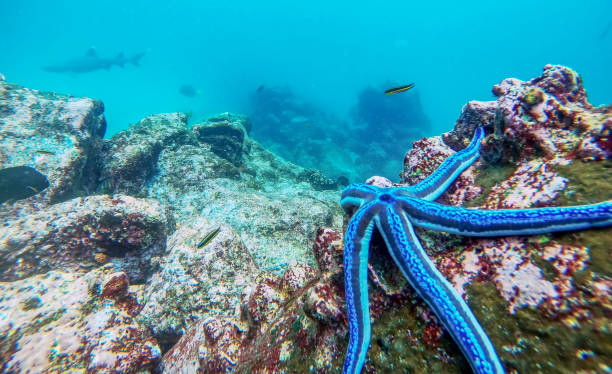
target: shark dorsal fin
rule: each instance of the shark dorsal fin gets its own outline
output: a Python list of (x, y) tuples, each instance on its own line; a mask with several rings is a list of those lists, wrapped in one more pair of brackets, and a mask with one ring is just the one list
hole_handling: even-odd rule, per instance
[(96, 57), (98, 56), (95, 48), (94, 47), (90, 47), (87, 51), (85, 55), (87, 57)]

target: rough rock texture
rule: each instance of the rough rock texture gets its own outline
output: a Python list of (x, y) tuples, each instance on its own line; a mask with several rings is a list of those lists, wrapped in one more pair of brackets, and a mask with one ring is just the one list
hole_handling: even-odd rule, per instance
[[(612, 354), (610, 325), (612, 313), (612, 260), (609, 246), (612, 228), (547, 235), (479, 239), (418, 230), (421, 242), (441, 271), (465, 298), (492, 341), (508, 373), (602, 372), (609, 371)], [(487, 135), (483, 143), (487, 155), (466, 171), (438, 201), (447, 204), (491, 209), (573, 205), (612, 200), (609, 182), (612, 172), (604, 137), (610, 115), (606, 108), (592, 108), (588, 103), (578, 76), (566, 67), (547, 66), (542, 77), (523, 83), (508, 78), (494, 90), (501, 98), (496, 102), (468, 105), (454, 131), (444, 136), (418, 141), (405, 159), (404, 181), (415, 183), (423, 179), (454, 151), (448, 144), (459, 149), (466, 145), (477, 125), (484, 125)], [(240, 314), (198, 321), (162, 359), (161, 370), (169, 373), (188, 368), (208, 373), (274, 373), (285, 372), (340, 373), (347, 342), (342, 275), (342, 239), (340, 231), (325, 229), (318, 232), (314, 251), (318, 272), (293, 263), (282, 276), (263, 273), (255, 285), (244, 290)], [(426, 305), (415, 295), (394, 265), (381, 238), (375, 235), (370, 255), (369, 278), (373, 332), (365, 372), (469, 372), (469, 367), (463, 356)], [(526, 115), (524, 102), (535, 107), (540, 99), (547, 121)], [(383, 177), (374, 177), (368, 183), (389, 186), (391, 182)], [(584, 140), (591, 138), (589, 152), (597, 157), (583, 157)], [(498, 142), (501, 137), (510, 147), (486, 146)], [(514, 96), (516, 104), (499, 109), (500, 102), (509, 103)], [(534, 131), (546, 136), (533, 141)], [(576, 114), (561, 118), (553, 112)], [(551, 147), (552, 155), (542, 147)], [(297, 285), (288, 290), (288, 282)]]
[[(186, 332), (178, 343), (164, 355), (160, 366), (164, 374), (189, 369), (207, 373), (223, 373), (229, 370), (238, 373), (340, 373), (347, 341), (347, 335), (342, 268), (342, 235), (340, 231), (329, 229), (319, 229), (313, 251), (317, 259), (318, 271), (304, 264), (292, 263), (282, 277), (263, 273), (256, 284), (244, 291), (240, 314), (233, 317), (213, 318), (201, 321)], [(371, 350), (376, 356), (375, 364), (367, 367), (369, 373), (395, 366), (400, 352), (405, 362), (400, 368), (409, 368), (417, 372), (447, 372), (457, 365), (443, 349), (429, 357), (428, 345), (437, 343), (440, 337), (431, 331), (441, 331), (434, 318), (396, 275), (389, 264), (390, 258), (379, 243), (373, 248), (372, 256), (370, 300), (372, 316), (380, 324), (374, 328), (379, 336), (374, 338)], [(415, 324), (413, 315), (418, 313), (426, 321), (422, 324)], [(398, 326), (405, 330), (405, 334), (398, 330)], [(399, 317), (400, 323), (393, 319)]]
[[(152, 334), (161, 338), (164, 348), (175, 342), (184, 331), (196, 323), (214, 318), (231, 318), (240, 303), (245, 288), (254, 284), (261, 267), (281, 274), (293, 259), (315, 262), (307, 248), (318, 227), (324, 225), (341, 226), (342, 218), (337, 201), (337, 191), (317, 191), (323, 178), (304, 178), (304, 169), (283, 161), (248, 137), (248, 122), (244, 116), (226, 114), (212, 118), (190, 130), (183, 114), (163, 114), (149, 117), (109, 140), (101, 141), (102, 131), (86, 133), (92, 141), (89, 148), (70, 137), (61, 155), (56, 149), (42, 149), (41, 156), (72, 160), (65, 155), (87, 155), (82, 164), (66, 164), (65, 175), (73, 175), (74, 188), (55, 201), (43, 194), (24, 201), (25, 210), (17, 203), (1, 204), (8, 218), (0, 229), (0, 279), (8, 282), (0, 283), (0, 363), (10, 372), (60, 372), (71, 371), (104, 372), (146, 372), (153, 367), (161, 352)], [(54, 105), (40, 109), (46, 113), (55, 110), (64, 125), (87, 124), (87, 103), (97, 103), (101, 115), (101, 103), (49, 94)], [(36, 98), (43, 94), (3, 84), (2, 118), (23, 118), (25, 109), (14, 116), (13, 110), (26, 94)], [(31, 124), (12, 121), (2, 128), (19, 134)], [(198, 246), (203, 236), (218, 226), (221, 232), (207, 245)], [(24, 149), (18, 149), (22, 157), (40, 145), (23, 138)], [(100, 195), (68, 199), (85, 188)], [(14, 139), (8, 136), (1, 139), (0, 150), (8, 144), (14, 149)], [(84, 115), (80, 122), (65, 114), (69, 109)], [(146, 306), (140, 319), (146, 326), (133, 322), (146, 300)], [(46, 124), (39, 121), (30, 134), (44, 130)], [(144, 283), (133, 296), (130, 283)], [(299, 283), (289, 282), (285, 290), (295, 290)], [(175, 232), (168, 242), (170, 252), (165, 252), (167, 235)], [(226, 140), (232, 146), (226, 149), (221, 146)], [(58, 131), (53, 140), (63, 140)], [(55, 191), (52, 179), (49, 193)]]
[[(326, 300), (324, 292), (318, 295), (316, 286), (308, 294), (301, 292), (307, 284), (317, 284), (317, 272), (309, 266), (293, 262), (282, 277), (264, 272), (253, 285), (245, 289), (242, 296), (241, 311), (234, 316), (211, 318), (199, 322), (186, 332), (178, 343), (165, 355), (160, 367), (163, 373), (179, 372), (184, 369), (194, 372), (220, 373), (225, 371), (263, 373), (283, 372), (286, 367), (286, 361), (300, 350), (300, 346), (313, 343), (303, 331), (308, 327), (316, 329), (319, 323), (308, 315), (305, 311), (318, 318), (317, 312), (322, 312), (327, 305), (333, 305), (340, 300)], [(330, 329), (322, 326), (317, 335), (325, 336)], [(306, 365), (311, 365), (314, 356), (311, 356)], [(302, 370), (294, 370), (288, 372), (305, 372)], [(330, 347), (318, 346), (323, 350)], [(317, 349), (313, 345), (308, 349)], [(335, 238), (341, 237), (336, 233)], [(340, 313), (338, 308), (334, 309)]]
[(189, 143), (190, 134), (187, 129), (187, 117), (182, 113), (170, 113), (153, 115), (146, 118), (113, 136), (110, 140), (105, 141), (103, 153), (104, 163), (101, 173), (99, 191), (106, 192), (137, 194), (142, 188), (146, 180), (155, 170), (155, 165), (162, 149), (178, 143)]
[(106, 123), (103, 115), (104, 105), (99, 101), (34, 90), (0, 81), (0, 169), (24, 165), (32, 167), (47, 177), (50, 186), (41, 193), (27, 199), (0, 205), (0, 220), (10, 219), (33, 212), (50, 204), (88, 193), (94, 187), (97, 180), (97, 166), (101, 143), (106, 127)]
[(242, 163), (242, 157), (244, 145), (244, 140), (247, 132), (248, 120), (246, 116), (228, 113), (207, 119), (204, 123), (193, 126), (193, 129), (199, 141), (210, 145), (213, 153), (220, 157), (229, 161), (235, 166), (240, 166)]
[(78, 198), (50, 206), (38, 212), (0, 227), (0, 280), (14, 280), (53, 270), (71, 270), (79, 272), (87, 271), (109, 261), (116, 270), (126, 271), (132, 282), (142, 282), (153, 267), (150, 260), (154, 257), (162, 255), (165, 248), (166, 232), (166, 216), (159, 203), (153, 200), (138, 199), (123, 195), (102, 195)]
[(8, 283), (0, 282), (0, 365), (6, 373), (58, 373), (62, 372), (115, 373), (150, 373), (162, 355), (155, 339), (134, 320), (140, 308), (136, 300), (137, 288), (130, 287), (125, 273), (113, 273), (112, 266), (106, 265), (87, 274), (59, 271), (53, 271), (26, 279)]
[[(146, 302), (138, 320), (153, 332), (162, 345), (173, 344), (188, 327), (197, 320), (233, 314), (240, 300), (242, 289), (253, 284), (259, 272), (251, 255), (246, 249), (239, 236), (229, 225), (215, 226), (204, 217), (181, 226), (168, 240), (168, 251), (160, 265), (160, 269), (149, 282), (144, 295)], [(210, 243), (202, 247), (198, 246), (204, 236), (219, 227), (220, 231)]]
[(483, 144), (481, 155), (489, 162), (506, 162), (523, 161), (534, 157), (591, 160), (601, 160), (609, 158), (612, 151), (612, 106), (595, 108), (588, 103), (581, 79), (577, 73), (566, 67), (555, 65), (546, 65), (541, 76), (526, 82), (510, 78), (493, 87), (493, 93), (499, 98), (495, 101), (487, 102), (470, 102), (464, 108), (454, 130), (444, 135), (444, 142), (457, 151), (467, 145), (475, 128), (484, 125), (493, 136), (489, 136)]
[[(106, 155), (101, 190), (107, 192), (126, 191), (160, 201), (171, 217), (168, 223), (169, 230), (173, 230), (176, 221), (177, 232), (168, 240), (169, 253), (160, 261), (160, 269), (151, 276), (146, 294), (146, 302), (140, 321), (152, 330), (164, 348), (174, 343), (184, 331), (200, 319), (231, 315), (238, 302), (242, 288), (251, 283), (259, 273), (259, 268), (281, 273), (293, 259), (315, 263), (308, 246), (319, 226), (342, 226), (341, 212), (337, 203), (337, 191), (319, 191), (322, 178), (304, 178), (305, 170), (276, 157), (248, 137), (248, 122), (245, 116), (226, 113), (211, 118), (186, 130), (183, 117), (175, 114), (151, 116), (105, 143)], [(205, 234), (220, 226), (221, 232), (213, 242), (202, 248), (195, 246)]]
[[(283, 268), (293, 259), (314, 261), (307, 249), (316, 229), (322, 226), (341, 226), (341, 211), (337, 203), (337, 191), (315, 191), (311, 184), (302, 182), (300, 176), (304, 169), (284, 161), (262, 147), (256, 142), (247, 137), (245, 132), (241, 165), (236, 167), (227, 156), (221, 157), (214, 152), (209, 140), (166, 147), (161, 151), (152, 176), (146, 183), (143, 192), (145, 196), (157, 199), (169, 209), (176, 221), (181, 224), (204, 215), (216, 226), (227, 224), (233, 227), (239, 234), (244, 243), (262, 269)], [(204, 124), (194, 126), (194, 131), (200, 131), (209, 126), (225, 128), (244, 128), (245, 120), (243, 116), (225, 114), (215, 117)]]
[(248, 137), (248, 121), (244, 116), (226, 113), (193, 126), (192, 132), (185, 129), (184, 116), (176, 114), (152, 116), (114, 137), (105, 144), (106, 154), (100, 191), (108, 193), (129, 192), (159, 200), (172, 214), (174, 220), (179, 223), (206, 215), (215, 225), (228, 224), (238, 232), (248, 249), (253, 253), (258, 265), (265, 269), (273, 267), (283, 268), (294, 258), (314, 261), (306, 249), (318, 226), (341, 226), (341, 212), (337, 203), (337, 191), (323, 189), (332, 187), (328, 180), (282, 160)]

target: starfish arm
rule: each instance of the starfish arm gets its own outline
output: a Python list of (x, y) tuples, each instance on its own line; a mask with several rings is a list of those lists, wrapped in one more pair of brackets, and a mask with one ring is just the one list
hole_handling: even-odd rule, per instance
[(348, 186), (343, 190), (340, 203), (341, 207), (347, 212), (358, 208), (362, 205), (369, 201), (380, 192), (380, 188), (371, 185), (360, 183), (355, 183)]
[(349, 222), (345, 236), (344, 253), (345, 294), (350, 336), (343, 370), (343, 374), (359, 374), (364, 364), (371, 336), (371, 329), (368, 294), (367, 271), (369, 247), (374, 225), (373, 217), (378, 209), (376, 202), (370, 202), (357, 211)]
[(484, 129), (480, 127), (476, 129), (473, 139), (470, 144), (464, 149), (454, 154), (445, 160), (434, 172), (421, 182), (407, 189), (410, 193), (419, 198), (432, 201), (439, 197), (462, 172), (470, 166), (479, 156), (479, 149), (480, 143), (484, 137)]
[(476, 374), (504, 373), (504, 370), (490, 341), (465, 302), (452, 286), (436, 268), (420, 244), (408, 219), (398, 206), (389, 204), (386, 208), (386, 212), (377, 216), (376, 220), (377, 226), (380, 231), (393, 258), (411, 285), (432, 309), (460, 347)]
[(589, 205), (566, 207), (558, 207), (506, 210), (486, 210), (468, 209), (460, 207), (448, 206), (407, 197), (401, 197), (401, 205), (413, 224), (425, 228), (457, 234), (471, 236), (495, 236), (528, 235), (564, 231), (578, 230), (596, 227), (612, 226), (612, 201)]

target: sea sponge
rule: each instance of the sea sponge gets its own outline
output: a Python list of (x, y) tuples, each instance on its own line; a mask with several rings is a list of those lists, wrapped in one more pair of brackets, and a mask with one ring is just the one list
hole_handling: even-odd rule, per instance
[(102, 252), (99, 252), (94, 254), (95, 261), (100, 264), (103, 264), (107, 262), (109, 257), (108, 255)]
[(546, 95), (544, 91), (538, 87), (531, 87), (526, 90), (525, 94), (522, 98), (523, 105), (528, 109), (541, 103), (545, 100)]

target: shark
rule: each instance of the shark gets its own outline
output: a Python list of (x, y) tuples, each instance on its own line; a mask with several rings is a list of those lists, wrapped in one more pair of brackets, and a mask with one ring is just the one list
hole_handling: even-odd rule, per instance
[(115, 58), (107, 58), (98, 56), (97, 52), (93, 47), (87, 50), (84, 56), (74, 58), (54, 65), (50, 65), (43, 67), (44, 71), (56, 73), (73, 73), (71, 74), (87, 73), (103, 69), (108, 70), (115, 65), (123, 68), (128, 62), (135, 66), (139, 66), (139, 60), (144, 56), (144, 52), (138, 53), (127, 59), (122, 51)]

